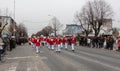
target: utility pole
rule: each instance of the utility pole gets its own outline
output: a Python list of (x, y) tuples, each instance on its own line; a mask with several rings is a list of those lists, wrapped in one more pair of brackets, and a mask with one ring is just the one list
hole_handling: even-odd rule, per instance
[(15, 7), (16, 9), (15, 4), (16, 3), (15, 0), (14, 1), (14, 21), (15, 19)]
[(54, 30), (55, 28), (54, 32), (55, 30), (55, 37), (56, 35), (56, 16), (54, 20), (55, 20), (55, 25)]
[[(14, 20), (15, 22), (15, 14), (16, 4), (15, 0), (14, 1)], [(14, 31), (13, 29), (14, 35), (15, 37), (15, 34), (16, 30), (15, 25), (17, 23), (14, 22), (14, 28), (13, 26)]]

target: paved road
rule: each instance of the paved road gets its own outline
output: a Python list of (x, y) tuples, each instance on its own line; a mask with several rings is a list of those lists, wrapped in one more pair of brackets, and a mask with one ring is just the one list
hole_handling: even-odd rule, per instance
[(41, 52), (38, 54), (37, 55), (32, 47), (27, 44), (25, 45), (19, 46), (11, 52), (8, 53), (4, 59), (5, 61), (4, 63), (0, 63), (0, 71), (120, 71), (120, 53), (118, 52), (112, 51), (101, 49), (91, 48), (81, 47), (77, 47), (75, 48), (76, 50), (77, 51), (73, 52), (69, 49), (68, 50), (62, 49), (62, 52), (60, 53), (56, 53), (55, 51), (49, 50), (45, 47), (43, 47), (41, 48)]

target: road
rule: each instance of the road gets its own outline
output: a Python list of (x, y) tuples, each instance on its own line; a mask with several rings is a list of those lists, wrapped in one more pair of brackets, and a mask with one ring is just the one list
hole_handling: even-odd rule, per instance
[(19, 46), (11, 52), (8, 52), (4, 59), (5, 62), (1, 63), (0, 64), (0, 71), (120, 71), (120, 53), (115, 51), (113, 51), (102, 49), (92, 48), (80, 47), (80, 46), (75, 48), (75, 52), (72, 52), (70, 48), (68, 50), (62, 49), (61, 53), (57, 53), (54, 51), (50, 50), (45, 47), (43, 47), (41, 48), (41, 52), (38, 54), (35, 53), (35, 51), (30, 45), (26, 44), (25, 45)]

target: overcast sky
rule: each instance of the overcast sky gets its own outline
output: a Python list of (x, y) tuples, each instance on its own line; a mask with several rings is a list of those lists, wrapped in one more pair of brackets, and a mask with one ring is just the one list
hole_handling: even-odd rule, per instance
[[(74, 15), (76, 11), (80, 11), (83, 6), (88, 0), (15, 0), (16, 2), (16, 19), (15, 19), (17, 23), (19, 23), (23, 22), (27, 28), (28, 30), (29, 35), (33, 34), (31, 33), (35, 33), (39, 30), (40, 30), (47, 25), (48, 25), (48, 24), (53, 17), (54, 16), (58, 18), (61, 23), (65, 25), (66, 24), (73, 24)], [(8, 8), (8, 15), (12, 16), (13, 18), (14, 8), (14, 0), (0, 0), (0, 14), (5, 14), (4, 11), (6, 11)], [(111, 4), (112, 7), (114, 11), (114, 17), (116, 20), (120, 19), (120, 0), (105, 0), (110, 4)], [(118, 22), (117, 20), (113, 26), (118, 26), (116, 27), (120, 26), (118, 23)], [(52, 15), (53, 16), (48, 16), (48, 15)]]

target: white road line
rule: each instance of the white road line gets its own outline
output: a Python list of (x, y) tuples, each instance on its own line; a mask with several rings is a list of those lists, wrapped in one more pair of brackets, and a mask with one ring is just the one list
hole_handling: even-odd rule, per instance
[(31, 68), (29, 67), (27, 67), (27, 71), (31, 71)]
[(32, 58), (38, 57), (42, 59), (47, 59), (47, 57), (43, 57), (35, 56), (26, 56), (22, 57), (14, 57), (10, 58), (6, 57), (6, 59), (14, 59), (12, 60), (17, 59), (21, 59)]
[(110, 65), (106, 63), (104, 63), (98, 60), (93, 59), (86, 57), (77, 55), (66, 51), (63, 51), (67, 54), (69, 54), (77, 57), (84, 60), (96, 63), (110, 68), (114, 69), (116, 71), (120, 71), (120, 68), (112, 65)]
[[(91, 56), (96, 57), (100, 57), (100, 58), (108, 60), (108, 59), (113, 59), (114, 61), (112, 62), (116, 62), (120, 63), (119, 60), (120, 62), (120, 60), (116, 59), (111, 57), (112, 58), (103, 56), (102, 55), (98, 55), (86, 52), (81, 51), (78, 53), (80, 53)], [(110, 60), (110, 61), (111, 61), (112, 60)]]
[(11, 63), (10, 66), (6, 71), (16, 71), (18, 64), (19, 63)]

